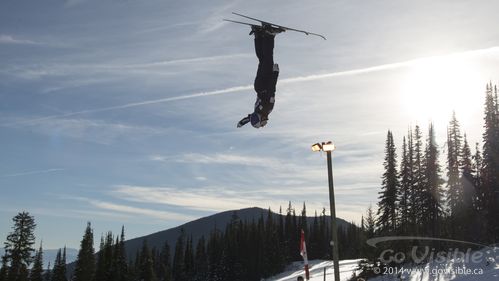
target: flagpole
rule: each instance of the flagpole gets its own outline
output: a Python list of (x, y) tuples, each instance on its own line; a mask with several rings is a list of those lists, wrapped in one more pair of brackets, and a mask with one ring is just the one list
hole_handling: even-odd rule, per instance
[(305, 238), (304, 231), (305, 230), (301, 229), (300, 244), (300, 254), (303, 258), (304, 262), (304, 267), (306, 280), (309, 280), (309, 268), (307, 252)]

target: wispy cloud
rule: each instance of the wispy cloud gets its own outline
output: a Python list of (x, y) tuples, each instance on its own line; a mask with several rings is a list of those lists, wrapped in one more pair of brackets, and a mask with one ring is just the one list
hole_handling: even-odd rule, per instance
[(145, 68), (166, 66), (171, 65), (193, 63), (200, 63), (219, 62), (222, 60), (240, 58), (246, 58), (254, 56), (253, 54), (243, 53), (238, 54), (222, 55), (215, 56), (201, 57), (180, 59), (168, 60), (147, 63), (137, 64), (119, 65), (115, 65), (103, 66), (110, 68), (117, 68), (121, 69), (126, 68), (133, 68), (131, 69), (140, 68)]
[(195, 219), (196, 217), (177, 213), (162, 211), (155, 210), (151, 209), (141, 208), (124, 205), (101, 201), (91, 201), (90, 203), (97, 208), (119, 212), (145, 216), (152, 217), (159, 219), (167, 220), (184, 221), (189, 221)]
[[(248, 91), (253, 89), (253, 85), (246, 85), (242, 86), (236, 86), (223, 89), (193, 93), (193, 94), (143, 101), (107, 107), (97, 108), (73, 112), (60, 115), (55, 115), (31, 119), (19, 121), (12, 123), (8, 123), (0, 124), (0, 126), (21, 125), (25, 125), (34, 124), (38, 122), (51, 119), (62, 118), (79, 115), (125, 109), (162, 103), (166, 103), (171, 102), (196, 98)], [(406, 61), (363, 68), (344, 71), (287, 78), (279, 81), (280, 84), (296, 83), (300, 82), (327, 79), (335, 77), (361, 75), (367, 73), (390, 70), (406, 67), (432, 58), (425, 57)], [(442, 56), (439, 57), (465, 56), (469, 56), (481, 54), (485, 54), (499, 51), (499, 47), (493, 47), (484, 49), (473, 50)], [(160, 64), (167, 62), (159, 62)]]
[(283, 184), (283, 182), (293, 186), (301, 185), (305, 182), (314, 181), (320, 173), (315, 169), (303, 166), (302, 162), (286, 161), (274, 157), (264, 156), (255, 156), (232, 153), (213, 153), (209, 154), (193, 153), (188, 153), (180, 155), (171, 155), (167, 156), (157, 155), (150, 155), (148, 160), (169, 163), (180, 163), (188, 165), (196, 164), (208, 167), (212, 165), (243, 166), (251, 169), (246, 171), (248, 178), (266, 179), (268, 175), (273, 175), (269, 181), (275, 180), (275, 184)]
[(213, 32), (219, 29), (226, 24), (226, 23), (222, 21), (221, 15), (227, 14), (237, 6), (238, 6), (240, 2), (239, 0), (237, 1), (231, 1), (227, 4), (216, 8), (217, 9), (214, 9), (210, 16), (206, 17), (206, 19), (201, 25), (200, 32), (203, 33), (208, 33)]
[(160, 187), (149, 187), (137, 186), (121, 185), (115, 187), (111, 194), (121, 199), (134, 202), (147, 203), (162, 204), (181, 207), (194, 210), (209, 211), (221, 211), (244, 208), (254, 205), (255, 201), (250, 199), (243, 199), (237, 198), (229, 191), (206, 189), (199, 189), (188, 191), (179, 190), (178, 188)]
[(221, 164), (240, 165), (266, 167), (275, 167), (280, 166), (286, 164), (281, 161), (275, 158), (250, 156), (234, 154), (221, 153), (211, 154), (188, 153), (183, 155), (175, 160), (177, 162), (186, 163), (209, 164)]
[[(324, 208), (328, 208), (327, 195), (327, 188), (323, 187), (309, 187), (305, 186), (300, 189), (292, 190), (261, 189), (250, 191), (235, 191), (225, 188), (207, 188), (192, 190), (180, 190), (176, 188), (162, 187), (151, 187), (122, 185), (116, 187), (112, 192), (113, 196), (125, 200), (146, 204), (163, 204), (169, 206), (174, 206), (186, 209), (208, 212), (217, 212), (231, 210), (236, 210), (253, 206), (264, 208), (270, 208), (276, 212), (283, 206), (287, 205), (288, 201), (298, 202), (297, 209), (301, 208), (301, 203), (306, 201), (308, 211), (310, 216), (315, 211), (319, 212)], [(364, 207), (366, 203), (362, 202), (352, 207), (350, 203), (338, 205), (339, 211), (343, 218), (351, 220), (358, 220), (358, 214), (359, 206)], [(283, 197), (287, 198), (285, 202), (281, 201)], [(318, 202), (317, 198), (322, 198)]]
[(39, 170), (25, 171), (16, 173), (0, 175), (0, 178), (15, 177), (32, 175), (41, 174), (51, 173), (63, 171), (66, 169), (58, 168), (53, 168), (51, 169)]
[(59, 87), (69, 87), (73, 84), (82, 85), (93, 83), (96, 81), (111, 81), (120, 77), (126, 77), (139, 74), (148, 75), (170, 75), (179, 71), (178, 66), (185, 65), (194, 64), (198, 67), (205, 65), (209, 67), (214, 64), (218, 64), (236, 59), (245, 59), (255, 55), (248, 53), (234, 53), (236, 54), (219, 55), (158, 60), (149, 62), (139, 63), (107, 63), (103, 62), (95, 63), (53, 63), (5, 66), (1, 71), (7, 75), (13, 75), (23, 79), (34, 80), (53, 77), (57, 78), (66, 77), (71, 81), (64, 81)]
[(111, 211), (115, 213), (121, 213), (127, 214), (133, 216), (142, 216), (154, 218), (164, 220), (185, 221), (189, 221), (195, 219), (196, 217), (175, 212), (171, 212), (165, 211), (146, 208), (141, 208), (128, 205), (94, 199), (90, 198), (74, 196), (62, 196), (63, 198), (68, 199), (81, 201), (86, 202), (92, 206), (93, 208), (97, 208), (101, 210)]
[(14, 38), (13, 36), (9, 35), (0, 34), (0, 44), (29, 44), (27, 45), (39, 44), (35, 42), (30, 40)]
[(484, 49), (472, 50), (456, 53), (438, 56), (419, 58), (411, 60), (406, 61), (380, 65), (358, 69), (321, 74), (315, 75), (311, 75), (298, 77), (294, 77), (280, 80), (279, 83), (294, 83), (298, 82), (318, 80), (336, 77), (358, 75), (381, 71), (396, 69), (413, 65), (417, 64), (434, 59), (439, 58), (465, 57), (495, 52), (499, 52), (499, 45), (494, 47)]
[(220, 90), (211, 91), (195, 93), (195, 94), (181, 96), (152, 100), (145, 101), (114, 106), (78, 111), (60, 115), (55, 115), (32, 119), (25, 120), (9, 123), (0, 124), (0, 126), (25, 125), (35, 124), (39, 122), (52, 119), (63, 118), (79, 115), (103, 112), (136, 107), (155, 104), (175, 101), (189, 99), (198, 97), (202, 97), (222, 94), (242, 91), (249, 90), (254, 87), (249, 85), (247, 86), (240, 86), (228, 88)]

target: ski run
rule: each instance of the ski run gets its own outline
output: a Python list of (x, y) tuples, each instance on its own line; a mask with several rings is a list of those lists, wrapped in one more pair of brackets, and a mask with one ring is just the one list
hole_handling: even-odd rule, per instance
[[(434, 262), (423, 264), (419, 266), (404, 266), (397, 270), (397, 274), (384, 274), (367, 280), (372, 281), (394, 281), (398, 280), (411, 281), (449, 281), (453, 280), (460, 281), (488, 281), (499, 280), (499, 247), (486, 250), (479, 251), (489, 257), (481, 262), (476, 264), (465, 261), (447, 260), (442, 263)], [(333, 261), (315, 260), (309, 261), (310, 271), (310, 281), (334, 280)], [(267, 281), (296, 281), (298, 276), (304, 276), (303, 266), (303, 262), (295, 262), (288, 266), (285, 272), (264, 280)], [(352, 280), (353, 274), (359, 275), (358, 265), (359, 259), (352, 260), (343, 260), (339, 262), (340, 268), (340, 281)], [(326, 279), (324, 279), (324, 269), (326, 269)]]

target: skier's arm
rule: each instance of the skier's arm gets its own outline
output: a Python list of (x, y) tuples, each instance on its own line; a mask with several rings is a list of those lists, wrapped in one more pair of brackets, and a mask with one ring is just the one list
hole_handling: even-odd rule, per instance
[(239, 128), (243, 126), (249, 122), (250, 122), (250, 114), (247, 115), (247, 116), (243, 118), (237, 123), (237, 127)]

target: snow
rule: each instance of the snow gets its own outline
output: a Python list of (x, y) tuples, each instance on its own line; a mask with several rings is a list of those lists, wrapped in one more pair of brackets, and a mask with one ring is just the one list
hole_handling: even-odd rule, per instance
[[(400, 280), (394, 276), (386, 275), (371, 279), (373, 281), (397, 280), (418, 281), (426, 280), (437, 281), (448, 281), (452, 280), (465, 281), (480, 281), (499, 280), (499, 248), (486, 248), (479, 251), (471, 252), (468, 257), (447, 259), (443, 261), (439, 261), (435, 260), (420, 266), (407, 267), (400, 275)], [(473, 255), (481, 257), (475, 263), (472, 259)]]
[[(333, 280), (334, 276), (333, 261), (317, 260), (309, 261), (309, 267), (310, 277), (309, 281), (324, 281), (324, 268), (326, 268), (326, 280)], [(297, 277), (301, 275), (301, 276), (305, 277), (303, 266), (303, 262), (295, 262), (287, 267), (286, 271), (280, 274), (264, 280), (267, 281), (296, 281)], [(340, 270), (340, 280), (345, 281), (349, 280), (352, 276), (354, 272), (358, 273), (360, 271), (357, 270), (360, 259), (355, 259), (353, 260), (343, 260), (339, 262)]]
[[(374, 278), (370, 278), (369, 281), (393, 281), (398, 280), (413, 281), (487, 281), (499, 280), (499, 247), (488, 248), (470, 253), (483, 256), (477, 262), (473, 262), (471, 258), (466, 258), (462, 259), (456, 258), (448, 259), (441, 261), (434, 261), (424, 264), (416, 266), (406, 265), (395, 274), (386, 274)], [(333, 261), (313, 260), (308, 263), (310, 263), (310, 281), (324, 281), (324, 268), (326, 268), (326, 281), (334, 280)], [(303, 262), (294, 262), (282, 273), (264, 280), (267, 281), (295, 281), (298, 276), (304, 276), (303, 266)], [(358, 276), (359, 271), (357, 271), (359, 259), (347, 260), (340, 261), (340, 281), (350, 280), (355, 272)]]

